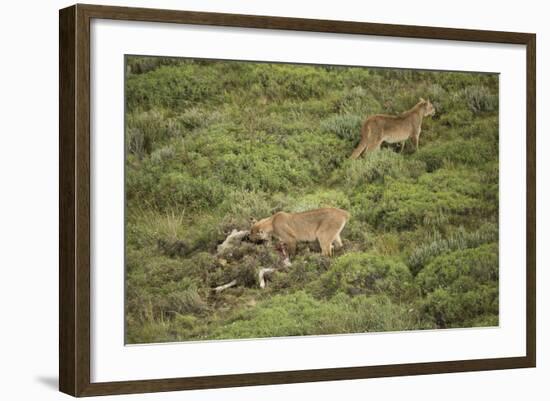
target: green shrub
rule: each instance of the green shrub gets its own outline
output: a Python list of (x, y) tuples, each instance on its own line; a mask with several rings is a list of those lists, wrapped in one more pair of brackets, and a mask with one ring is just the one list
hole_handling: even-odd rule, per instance
[(200, 314), (206, 311), (208, 307), (206, 302), (203, 299), (196, 288), (192, 288), (183, 291), (173, 292), (166, 297), (166, 312), (170, 313), (187, 314), (185, 313)]
[(251, 191), (244, 189), (240, 189), (227, 192), (223, 201), (219, 206), (219, 210), (224, 215), (220, 224), (220, 229), (228, 232), (235, 228), (240, 229), (247, 229), (250, 225), (252, 219), (260, 220), (260, 219), (268, 216), (281, 209), (286, 200), (280, 196), (276, 196), (260, 191)]
[(198, 259), (194, 258), (194, 266), (187, 263), (183, 266), (175, 260), (164, 257), (146, 258), (144, 264), (143, 253), (139, 252), (128, 252), (126, 266), (126, 289), (129, 299), (126, 305), (127, 312), (137, 321), (142, 322), (171, 318), (176, 313), (184, 314), (188, 313), (202, 315), (207, 311), (208, 307), (199, 286), (202, 282), (199, 274), (190, 274), (199, 266)]
[(420, 288), (426, 296), (422, 306), (425, 314), (433, 317), (438, 327), (465, 327), (472, 321), (483, 315), (498, 315), (498, 245), (494, 243), (483, 245), (477, 248), (460, 250), (437, 257), (430, 263), (417, 275), (416, 279)]
[(334, 170), (339, 167), (346, 155), (348, 146), (344, 141), (331, 134), (322, 134), (318, 132), (310, 131), (305, 131), (300, 134), (287, 139), (284, 143), (285, 148), (294, 151), (302, 164), (295, 167), (301, 169), (305, 169), (311, 180), (324, 185)]
[(472, 232), (468, 232), (462, 227), (450, 234), (447, 238), (443, 238), (437, 232), (433, 239), (415, 248), (413, 252), (409, 255), (408, 262), (408, 266), (414, 274), (418, 273), (429, 261), (438, 256), (454, 251), (469, 248), (477, 247), (485, 243), (493, 242), (498, 240), (498, 225), (489, 223), (482, 226), (477, 230)]
[(370, 89), (376, 87), (380, 83), (381, 79), (376, 73), (377, 70), (357, 67), (347, 68), (329, 66), (325, 66), (331, 73), (331, 78), (340, 81), (344, 88), (354, 88), (358, 87)]
[(440, 192), (454, 192), (460, 195), (468, 195), (476, 198), (483, 192), (482, 175), (476, 171), (465, 168), (454, 167), (456, 168), (442, 168), (432, 173), (421, 176), (418, 180), (418, 184), (437, 193)]
[(156, 107), (163, 107), (175, 109), (181, 109), (192, 106), (207, 99), (219, 97), (223, 93), (222, 84), (215, 74), (208, 74), (200, 73), (201, 66), (191, 61), (186, 63), (179, 63), (178, 65), (162, 66), (143, 74), (135, 75), (129, 75), (126, 80), (126, 103), (129, 110), (140, 109), (146, 110)]
[(340, 138), (351, 143), (357, 143), (361, 137), (361, 128), (363, 120), (363, 117), (355, 114), (338, 114), (327, 118), (320, 122), (320, 129), (324, 132), (336, 135)]
[(129, 209), (127, 216), (127, 230), (126, 235), (131, 244), (139, 248), (154, 245), (158, 239), (170, 240), (173, 241), (184, 238), (187, 232), (186, 227), (186, 213), (181, 210), (168, 210), (163, 213), (156, 212), (148, 208), (136, 208)]
[(491, 115), (488, 117), (478, 118), (473, 121), (466, 127), (458, 131), (460, 136), (466, 139), (487, 141), (494, 146), (494, 154), (498, 155), (499, 129), (498, 116)]
[(388, 149), (383, 149), (379, 151), (374, 152), (356, 160), (349, 160), (344, 163), (339, 171), (334, 172), (333, 177), (333, 181), (343, 181), (348, 188), (376, 182), (384, 183), (387, 178), (408, 177), (418, 177), (426, 171), (426, 167), (422, 161), (416, 160), (406, 159), (402, 156)]
[(396, 256), (400, 254), (401, 249), (402, 245), (400, 236), (394, 232), (385, 232), (387, 233), (382, 233), (375, 238), (372, 246), (373, 252), (376, 252), (378, 254), (388, 256)]
[(353, 199), (363, 212), (352, 213), (364, 219), (374, 226), (388, 230), (411, 230), (423, 225), (437, 228), (451, 221), (459, 222), (475, 213), (483, 211), (485, 204), (470, 192), (481, 186), (473, 187), (469, 176), (464, 174), (458, 175), (455, 188), (442, 185), (437, 187), (439, 179), (431, 174), (426, 174), (417, 182), (391, 179), (387, 181), (385, 186), (373, 187), (363, 193), (359, 193)]
[(350, 250), (359, 251), (366, 251), (372, 249), (376, 237), (373, 233), (373, 227), (365, 221), (364, 216), (359, 212), (360, 208), (352, 208), (351, 213), (351, 217), (344, 229), (341, 236), (343, 240), (348, 240), (346, 251)]
[(285, 289), (295, 290), (310, 287), (311, 283), (318, 279), (320, 275), (329, 269), (330, 265), (330, 259), (326, 257), (321, 256), (319, 252), (306, 252), (293, 257), (291, 268), (285, 269), (279, 269), (273, 276), (269, 285), (269, 289), (276, 292)]
[(399, 299), (407, 296), (411, 287), (412, 277), (406, 265), (396, 258), (365, 253), (348, 253), (336, 259), (329, 270), (320, 277), (321, 291), (320, 296), (331, 297), (339, 291), (350, 295), (367, 294), (365, 295), (384, 294)]
[(473, 113), (490, 112), (498, 109), (498, 93), (492, 93), (491, 90), (484, 86), (479, 86), (469, 86), (463, 89), (461, 94), (465, 99), (470, 109)]
[(167, 117), (165, 113), (156, 110), (152, 110), (148, 112), (138, 113), (128, 113), (126, 117), (126, 145), (129, 153), (141, 159), (152, 151), (158, 143), (163, 143), (168, 139), (172, 137), (179, 136), (180, 132), (179, 128), (175, 122)]
[(215, 112), (208, 110), (203, 110), (199, 108), (195, 107), (190, 107), (181, 114), (177, 115), (175, 118), (178, 124), (188, 130), (192, 130), (201, 127), (203, 127), (214, 122), (217, 122), (221, 117), (219, 112)]
[(354, 115), (361, 116), (364, 120), (369, 116), (380, 113), (382, 110), (380, 103), (367, 92), (369, 91), (361, 86), (355, 86), (349, 90), (345, 90), (339, 98), (335, 102), (335, 111), (340, 114), (347, 115)]
[(319, 208), (331, 207), (340, 208), (345, 210), (349, 209), (350, 204), (348, 199), (344, 193), (336, 190), (324, 190), (322, 191), (305, 195), (295, 200), (290, 207), (288, 211), (291, 212), (301, 212)]
[[(265, 145), (260, 149), (252, 149), (248, 152), (244, 151), (238, 154), (227, 153), (215, 161), (213, 168), (216, 176), (222, 182), (244, 190), (259, 190), (269, 192), (285, 191), (291, 188), (306, 184), (308, 182), (307, 163), (300, 160), (296, 155), (289, 151), (272, 145)], [(302, 167), (306, 164), (306, 170)]]
[(326, 71), (311, 66), (307, 66), (297, 69), (292, 66), (283, 64), (268, 64), (262, 69), (257, 69), (253, 74), (253, 80), (258, 83), (259, 94), (273, 100), (292, 99), (300, 99), (305, 100), (313, 97), (316, 98), (323, 96), (327, 90), (334, 82)]
[(172, 325), (169, 321), (153, 321), (141, 322), (137, 324), (127, 318), (127, 326), (128, 328), (125, 333), (126, 337), (126, 342), (129, 344), (152, 343), (167, 341), (176, 341), (176, 339), (168, 335)]
[(472, 166), (479, 166), (498, 156), (498, 146), (479, 139), (471, 139), (467, 140), (460, 138), (436, 144), (430, 144), (425, 146), (421, 146), (418, 152), (414, 154), (414, 158), (425, 163), (429, 172), (433, 171), (444, 166), (446, 162), (461, 164)]
[(170, 173), (162, 176), (156, 187), (151, 190), (155, 198), (156, 204), (162, 207), (176, 207), (192, 209), (205, 209), (217, 205), (223, 200), (224, 194), (224, 188), (221, 186), (213, 186), (210, 180), (199, 177), (195, 177), (182, 173)]
[(146, 73), (164, 65), (178, 65), (183, 60), (178, 58), (158, 57), (149, 57), (135, 56), (126, 57), (126, 70), (128, 74), (141, 74)]
[(420, 285), (424, 292), (428, 292), (433, 291), (437, 288), (449, 288), (458, 280), (462, 277), (470, 276), (477, 283), (495, 282), (498, 278), (498, 247), (496, 243), (482, 245), (476, 248), (458, 250), (446, 255), (442, 255), (434, 260), (420, 272), (417, 278)]
[(392, 330), (406, 330), (412, 327), (419, 328), (433, 328), (431, 324), (423, 319), (415, 310), (393, 302), (385, 296), (368, 297), (359, 295), (355, 297), (340, 294), (327, 302), (322, 302), (301, 291), (286, 295), (276, 295), (259, 305), (253, 311), (249, 310), (236, 314), (214, 332), (213, 338), (219, 339), (232, 338), (253, 338), (287, 336), (372, 332), (378, 332)]
[(128, 128), (126, 135), (126, 148), (129, 154), (141, 159), (148, 153), (150, 152), (151, 147), (150, 140), (144, 135), (143, 131), (133, 128)]
[(444, 114), (442, 114), (439, 120), (442, 125), (453, 128), (466, 127), (469, 125), (473, 117), (473, 113), (468, 109), (464, 108), (462, 109), (460, 108), (458, 109), (455, 108)]
[(174, 146), (170, 145), (158, 149), (152, 152), (151, 155), (151, 162), (154, 164), (162, 164), (175, 158), (176, 152)]

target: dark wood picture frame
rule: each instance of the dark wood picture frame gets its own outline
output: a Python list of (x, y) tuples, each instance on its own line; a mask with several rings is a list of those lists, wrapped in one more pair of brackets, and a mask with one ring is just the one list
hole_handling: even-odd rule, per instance
[[(59, 112), (60, 135), (59, 206), (60, 241), (59, 332), (59, 391), (75, 396), (87, 396), (274, 384), (472, 371), (534, 367), (536, 363), (536, 268), (535, 264), (536, 200), (535, 130), (536, 112), (536, 34), (396, 25), (244, 15), (86, 5), (79, 4), (60, 10), (59, 18), (60, 95)], [(526, 46), (527, 100), (526, 139), (527, 143), (526, 290), (526, 356), (515, 357), (373, 366), (273, 372), (112, 382), (91, 383), (90, 376), (90, 160), (90, 22), (93, 18), (251, 28), (262, 28), (286, 30), (432, 39), (518, 44)]]

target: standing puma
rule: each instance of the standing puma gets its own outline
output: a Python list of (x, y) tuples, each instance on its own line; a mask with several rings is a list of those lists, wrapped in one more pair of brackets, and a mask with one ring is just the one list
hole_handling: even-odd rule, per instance
[(351, 155), (351, 159), (357, 159), (366, 149), (366, 154), (378, 149), (383, 142), (387, 142), (392, 143), (401, 142), (401, 151), (402, 151), (406, 140), (411, 137), (415, 145), (417, 151), (423, 117), (430, 116), (435, 113), (435, 109), (430, 101), (420, 98), (419, 102), (411, 109), (396, 116), (379, 114), (370, 117), (363, 123), (360, 142)]
[(332, 256), (333, 247), (332, 245), (333, 241), (338, 247), (342, 246), (340, 234), (350, 216), (348, 212), (337, 208), (322, 208), (299, 213), (292, 213), (278, 212), (272, 216), (253, 223), (249, 236), (251, 240), (267, 240), (272, 233), (274, 235), (287, 246), (290, 254), (294, 256), (296, 249), (296, 243), (300, 241), (313, 241), (317, 240), (320, 244), (322, 255), (327, 256)]

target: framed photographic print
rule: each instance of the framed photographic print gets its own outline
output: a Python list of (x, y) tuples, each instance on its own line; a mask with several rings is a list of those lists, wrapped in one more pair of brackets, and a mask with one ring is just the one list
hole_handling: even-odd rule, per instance
[(147, 392), (535, 367), (535, 34), (85, 5), (76, 5), (60, 11), (60, 391), (76, 396)]

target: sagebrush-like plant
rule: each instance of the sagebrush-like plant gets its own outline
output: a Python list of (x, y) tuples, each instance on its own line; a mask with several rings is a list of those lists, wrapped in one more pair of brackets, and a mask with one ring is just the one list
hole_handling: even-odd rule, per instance
[(484, 225), (477, 230), (472, 232), (468, 232), (462, 227), (451, 233), (447, 238), (443, 238), (437, 232), (432, 241), (423, 244), (415, 248), (408, 258), (408, 264), (414, 274), (418, 272), (431, 260), (436, 257), (453, 251), (477, 247), (485, 243), (489, 243), (498, 240), (498, 226), (491, 223)]

